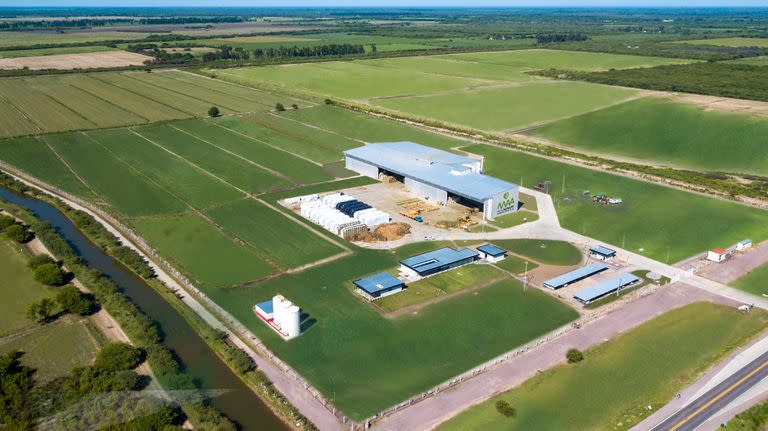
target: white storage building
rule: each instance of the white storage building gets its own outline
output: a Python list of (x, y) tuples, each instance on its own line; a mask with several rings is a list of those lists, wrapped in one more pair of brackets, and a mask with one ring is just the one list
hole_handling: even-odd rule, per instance
[(346, 168), (375, 179), (379, 179), (381, 173), (400, 179), (409, 190), (427, 200), (445, 205), (450, 199), (466, 205), (476, 207), (483, 211), (485, 219), (492, 219), (500, 215), (518, 210), (519, 186), (483, 174), (483, 160), (466, 157), (411, 142), (388, 142), (371, 144), (361, 147), (345, 151), (346, 161)]

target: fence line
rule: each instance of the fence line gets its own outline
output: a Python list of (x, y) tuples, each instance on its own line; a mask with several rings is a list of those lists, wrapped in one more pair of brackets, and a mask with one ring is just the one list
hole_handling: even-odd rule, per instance
[(226, 324), (248, 346), (254, 347), (261, 356), (268, 359), (287, 376), (296, 381), (343, 424), (348, 424), (351, 430), (366, 429), (372, 424), (415, 404), (452, 388), (480, 374), (488, 371), (503, 363), (559, 338), (610, 313), (623, 305), (654, 293), (660, 286), (651, 284), (624, 296), (620, 299), (584, 316), (579, 319), (514, 349), (502, 354), (445, 381), (396, 405), (382, 411), (359, 423), (354, 422), (335, 407), (332, 403), (290, 366), (278, 357), (258, 338), (232, 315), (213, 301), (204, 293), (195, 287), (192, 282), (165, 259), (136, 232), (107, 212), (91, 203), (51, 185), (42, 182), (14, 167), (0, 160), (0, 168), (7, 171), (47, 193), (70, 200), (94, 213), (130, 239), (139, 248), (138, 252), (150, 255), (153, 261), (173, 276), (187, 293), (192, 292), (208, 308), (214, 310), (214, 314), (225, 320)]

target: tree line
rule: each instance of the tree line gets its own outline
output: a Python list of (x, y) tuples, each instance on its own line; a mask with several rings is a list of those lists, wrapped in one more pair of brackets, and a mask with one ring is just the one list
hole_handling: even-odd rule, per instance
[(364, 54), (365, 50), (362, 44), (329, 44), (325, 45), (300, 47), (296, 46), (282, 46), (263, 49), (259, 48), (253, 51), (253, 55), (255, 59), (264, 58), (272, 59), (277, 58), (306, 57), (339, 56), (344, 55)]
[(537, 35), (537, 43), (542, 44), (559, 43), (577, 41), (584, 41), (589, 39), (587, 35), (583, 33), (553, 33), (551, 34), (541, 34)]
[(84, 29), (95, 27), (102, 27), (123, 24), (157, 25), (168, 24), (206, 24), (225, 23), (244, 22), (247, 18), (236, 16), (222, 16), (220, 17), (167, 17), (145, 18), (121, 18), (99, 19), (89, 18), (71, 19), (49, 20), (26, 20), (8, 21), (0, 22), (0, 30), (44, 30), (70, 28)]

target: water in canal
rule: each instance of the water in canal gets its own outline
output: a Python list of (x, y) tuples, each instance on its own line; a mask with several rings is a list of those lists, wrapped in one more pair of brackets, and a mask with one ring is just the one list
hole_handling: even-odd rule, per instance
[(238, 424), (244, 430), (283, 430), (288, 429), (264, 404), (209, 348), (184, 319), (158, 294), (133, 273), (104, 252), (81, 233), (73, 223), (57, 209), (46, 202), (22, 196), (0, 187), (0, 198), (29, 210), (40, 220), (50, 222), (89, 266), (97, 269), (110, 278), (145, 313), (158, 324), (164, 337), (164, 344), (174, 351), (185, 367), (185, 371), (197, 382), (202, 389), (224, 389), (228, 391), (212, 399), (212, 405)]

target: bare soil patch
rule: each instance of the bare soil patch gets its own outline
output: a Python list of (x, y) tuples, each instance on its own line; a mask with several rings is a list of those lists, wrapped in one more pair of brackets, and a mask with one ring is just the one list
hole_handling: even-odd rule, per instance
[(152, 59), (144, 55), (122, 51), (108, 51), (104, 52), (39, 56), (0, 59), (0, 69), (21, 69), (26, 67), (32, 70), (53, 69), (73, 69), (78, 68), (82, 69), (97, 68), (125, 67), (136, 65), (143, 65), (144, 61)]

